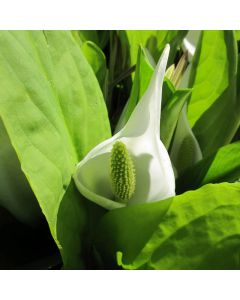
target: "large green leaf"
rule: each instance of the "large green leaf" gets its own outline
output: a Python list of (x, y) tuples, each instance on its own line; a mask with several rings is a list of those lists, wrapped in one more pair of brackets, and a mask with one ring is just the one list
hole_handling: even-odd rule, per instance
[(119, 251), (123, 253), (124, 257), (124, 262), (129, 263), (133, 262), (134, 260), (151, 237), (153, 232), (157, 227), (161, 219), (166, 213), (169, 208), (172, 200), (163, 200), (165, 201), (155, 202), (150, 204), (148, 203), (133, 205), (123, 209), (116, 209), (106, 214), (102, 219), (97, 227), (97, 230), (95, 236), (95, 243), (96, 247), (99, 252), (104, 263), (107, 268), (115, 268), (117, 263), (116, 258)]
[[(104, 139), (110, 136), (110, 130), (104, 101), (97, 81), (91, 68), (87, 62), (71, 33), (66, 31), (23, 31), (11, 32), (1, 31), (0, 39), (0, 114), (13, 146), (21, 163), (21, 167), (27, 178), (44, 214), (47, 219), (52, 235), (62, 251), (66, 250), (64, 257), (67, 262), (66, 267), (81, 267), (80, 256), (81, 243), (76, 243), (75, 238), (82, 230), (79, 226), (79, 222), (83, 222), (81, 208), (75, 210), (74, 208), (82, 203), (72, 189), (68, 187), (76, 164), (91, 148)], [(67, 189), (67, 200), (69, 214), (64, 214), (65, 206), (61, 203)], [(62, 227), (60, 237), (58, 233), (57, 226), (59, 222), (68, 225)]]
[(188, 111), (188, 116), (194, 132), (199, 142), (204, 155), (213, 152), (223, 145), (228, 144), (232, 139), (239, 125), (240, 119), (240, 106), (239, 101), (236, 97), (237, 52), (237, 46), (233, 31), (204, 31), (194, 57), (191, 70), (190, 83), (190, 87), (193, 87), (193, 90)]
[(162, 51), (167, 43), (169, 43), (171, 47), (171, 52), (168, 64), (171, 64), (173, 60), (177, 47), (181, 42), (184, 36), (186, 35), (187, 31), (167, 30), (127, 30), (126, 33), (129, 44), (130, 50), (131, 64), (136, 64), (137, 60), (138, 51), (138, 47), (141, 45), (147, 48), (156, 61), (158, 60), (160, 56)]
[(12, 146), (7, 133), (0, 118), (0, 205), (6, 208), (13, 215), (22, 222), (32, 225), (36, 225), (43, 216), (42, 215), (37, 201), (22, 171), (17, 155)]
[(101, 221), (96, 234), (96, 247), (109, 267), (113, 267), (116, 260), (121, 267), (128, 269), (240, 269), (239, 259), (240, 251), (240, 183), (231, 184), (225, 183), (207, 185), (198, 190), (188, 192), (170, 199), (153, 203), (132, 206), (115, 210), (106, 214)]
[(213, 182), (225, 182), (223, 181), (232, 182), (238, 180), (240, 177), (240, 142), (236, 142), (222, 147), (217, 151), (211, 155), (206, 157), (197, 164), (192, 167), (188, 169), (178, 178), (177, 183), (177, 191), (181, 192), (185, 191), (189, 189), (195, 189), (205, 184)]

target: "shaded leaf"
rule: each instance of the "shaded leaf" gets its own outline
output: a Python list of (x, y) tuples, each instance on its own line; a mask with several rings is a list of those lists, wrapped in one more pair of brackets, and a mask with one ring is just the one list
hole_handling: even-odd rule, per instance
[(40, 208), (36, 199), (22, 170), (17, 156), (15, 151), (12, 146), (7, 133), (0, 118), (0, 187), (0, 205), (6, 208), (13, 215), (22, 222), (32, 225), (36, 225), (43, 217)]
[(183, 38), (187, 33), (187, 31), (167, 30), (126, 30), (126, 34), (129, 42), (131, 62), (131, 64), (135, 64), (137, 62), (138, 48), (140, 45), (147, 48), (156, 61), (158, 60), (166, 44), (169, 43), (171, 47), (171, 51), (169, 60), (167, 65), (171, 65), (173, 63), (173, 59), (175, 55), (177, 47), (181, 42)]
[(191, 94), (191, 90), (186, 90), (188, 89), (182, 90), (184, 89), (180, 90), (176, 90), (169, 99), (167, 99), (166, 103), (163, 108), (161, 114), (161, 124), (160, 128), (161, 132), (161, 139), (165, 146), (167, 150), (169, 149), (178, 121), (181, 110), (182, 111), (184, 104), (188, 101), (189, 97)]
[(202, 159), (202, 153), (197, 140), (193, 133), (188, 121), (187, 116), (187, 103), (185, 103), (181, 112), (178, 119), (177, 124), (170, 151), (170, 157), (173, 164), (177, 171), (177, 177), (190, 167), (195, 165), (198, 161)]
[(208, 183), (227, 182), (232, 182), (237, 180), (240, 176), (240, 142), (236, 142), (222, 147), (217, 151), (213, 154), (207, 157), (202, 160), (197, 164), (191, 168), (186, 170), (186, 172), (180, 176), (177, 181), (177, 189), (178, 193), (185, 191), (189, 189), (195, 189), (203, 185)]
[(76, 36), (77, 34), (83, 43), (89, 41), (90, 41), (97, 45), (100, 49), (104, 49), (104, 48), (109, 40), (110, 32), (109, 30), (80, 30), (76, 31), (73, 31)]

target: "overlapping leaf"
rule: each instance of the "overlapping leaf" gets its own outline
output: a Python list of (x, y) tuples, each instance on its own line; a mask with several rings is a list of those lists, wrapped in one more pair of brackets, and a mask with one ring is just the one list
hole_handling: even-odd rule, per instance
[(168, 42), (171, 47), (171, 52), (168, 64), (171, 64), (177, 47), (181, 42), (184, 36), (186, 35), (187, 31), (167, 30), (127, 30), (126, 33), (129, 44), (130, 50), (131, 64), (135, 64), (137, 60), (138, 51), (138, 47), (141, 45), (149, 50), (151, 54), (157, 62), (163, 49)]
[(88, 62), (91, 66), (98, 80), (104, 94), (106, 94), (106, 80), (107, 72), (106, 59), (104, 54), (100, 48), (97, 45), (92, 42), (86, 41), (88, 42), (84, 42), (81, 46), (81, 49), (86, 58)]
[[(45, 32), (31, 31), (3, 32), (0, 35), (0, 114), (14, 148), (19, 158), (23, 170), (36, 196), (49, 224), (52, 234), (59, 246), (65, 252), (64, 257), (68, 263), (67, 267), (82, 267), (80, 259), (81, 254), (80, 245), (75, 240), (76, 235), (80, 234), (82, 229), (78, 222), (83, 222), (81, 208), (74, 210), (83, 203), (68, 189), (75, 164), (95, 145), (110, 135), (109, 125), (105, 105), (99, 86), (92, 70), (72, 36), (70, 32), (62, 31), (49, 31)], [(57, 228), (58, 222), (63, 222), (60, 239)], [(68, 191), (64, 205), (62, 201), (67, 189)], [(65, 219), (57, 220), (63, 215)]]
[(177, 192), (179, 193), (185, 191), (189, 189), (196, 189), (201, 186), (208, 183), (215, 182), (232, 182), (237, 181), (240, 177), (240, 142), (236, 142), (222, 147), (217, 151), (211, 155), (206, 157), (197, 164), (192, 167), (188, 169), (178, 178), (177, 183)]
[(75, 39), (78, 41), (79, 45), (83, 45), (81, 44), (89, 41), (92, 42), (102, 49), (105, 47), (109, 39), (110, 33), (110, 31), (106, 30), (73, 30), (72, 33)]
[(190, 123), (193, 127), (193, 131), (196, 137), (199, 142), (204, 155), (213, 152), (222, 146), (229, 143), (232, 139), (239, 125), (240, 119), (240, 109), (239, 100), (236, 96), (237, 55), (237, 46), (233, 31), (204, 31), (193, 60), (193, 65), (191, 70), (190, 87), (193, 87), (193, 90), (188, 112)]
[(239, 269), (240, 239), (240, 183), (230, 184), (229, 183), (207, 185), (196, 191), (191, 191), (167, 200), (119, 209), (106, 214), (102, 220), (96, 234), (96, 241), (97, 249), (110, 269), (118, 263), (122, 268), (130, 269)]

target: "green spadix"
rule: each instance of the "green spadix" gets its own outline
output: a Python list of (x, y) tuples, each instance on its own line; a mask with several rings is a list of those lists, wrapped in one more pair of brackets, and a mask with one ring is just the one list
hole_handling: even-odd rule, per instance
[(127, 203), (133, 194), (135, 190), (136, 182), (135, 171), (134, 164), (126, 147), (124, 143), (118, 140), (113, 146), (111, 154), (111, 179), (112, 183), (113, 191), (116, 197), (117, 201)]

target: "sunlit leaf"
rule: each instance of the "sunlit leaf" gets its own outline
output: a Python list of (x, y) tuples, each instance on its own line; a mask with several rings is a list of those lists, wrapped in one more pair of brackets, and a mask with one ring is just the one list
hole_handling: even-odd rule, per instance
[(103, 91), (104, 93), (105, 84), (107, 73), (106, 59), (104, 54), (100, 48), (95, 44), (92, 42), (87, 41), (89, 42), (84, 42), (81, 47), (81, 49), (86, 58), (88, 62), (91, 66), (96, 76)]
[[(1, 31), (0, 36), (0, 114), (11, 141), (20, 161), (22, 170), (26, 176), (48, 222), (52, 235), (64, 253), (66, 267), (82, 267), (81, 256), (81, 244), (76, 243), (75, 239), (76, 235), (81, 234), (82, 229), (78, 222), (85, 223), (81, 216), (83, 207), (75, 210), (74, 208), (81, 205), (73, 191), (68, 187), (76, 164), (91, 148), (104, 139), (110, 136), (110, 132), (106, 109), (100, 88), (92, 70), (70, 32), (64, 31), (20, 31), (12, 32)], [(65, 213), (62, 201), (67, 189), (69, 215)], [(57, 226), (59, 222), (65, 224), (62, 228), (61, 235), (58, 234)], [(64, 220), (60, 218), (64, 215)]]
[(194, 57), (191, 71), (190, 86), (193, 90), (188, 111), (188, 116), (190, 123), (193, 127), (193, 131), (199, 143), (204, 155), (213, 152), (223, 145), (229, 143), (232, 139), (239, 125), (240, 119), (240, 111), (239, 98), (236, 97), (237, 52), (236, 40), (232, 31), (204, 31)]
[(118, 264), (122, 267), (128, 269), (239, 269), (240, 225), (240, 183), (233, 184), (223, 183), (224, 184), (207, 185), (196, 191), (191, 191), (167, 200), (145, 205), (139, 205), (120, 209), (107, 213), (102, 220), (96, 234), (96, 245), (100, 254), (110, 269)]

